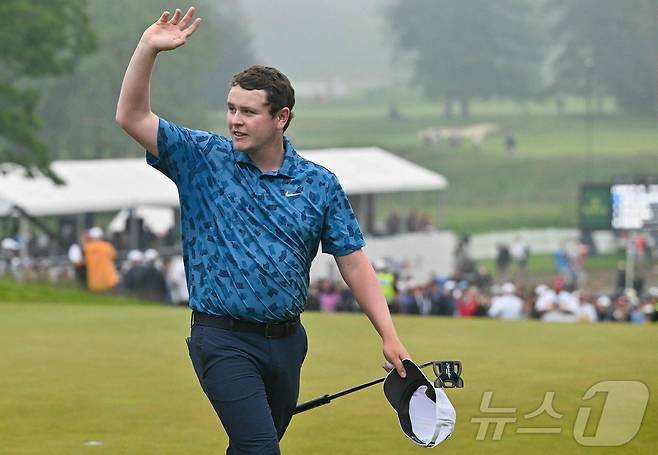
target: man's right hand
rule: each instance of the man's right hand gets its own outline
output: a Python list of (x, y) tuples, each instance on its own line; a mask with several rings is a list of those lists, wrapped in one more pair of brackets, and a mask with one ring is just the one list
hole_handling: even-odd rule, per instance
[(164, 11), (159, 20), (149, 27), (143, 34), (140, 42), (157, 52), (162, 51), (172, 50), (184, 44), (187, 38), (196, 31), (200, 24), (202, 18), (197, 18), (190, 24), (195, 11), (195, 7), (190, 7), (185, 15), (181, 18), (182, 13), (180, 9), (176, 9), (174, 15), (169, 19), (170, 15), (169, 11)]
[(117, 106), (116, 120), (121, 127), (136, 141), (153, 155), (158, 157), (157, 136), (160, 118), (151, 111), (149, 87), (152, 72), (158, 52), (174, 49), (184, 44), (187, 38), (193, 34), (199, 26), (201, 19), (197, 18), (190, 24), (195, 11), (194, 7), (190, 7), (186, 14), (181, 18), (181, 10), (177, 9), (169, 21), (169, 12), (165, 11), (157, 22), (150, 26), (144, 33), (132, 57), (125, 74)]

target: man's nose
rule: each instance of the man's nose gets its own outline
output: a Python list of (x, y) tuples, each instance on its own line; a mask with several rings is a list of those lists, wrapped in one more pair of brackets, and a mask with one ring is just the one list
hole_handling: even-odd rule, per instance
[(239, 112), (236, 111), (235, 113), (231, 114), (229, 114), (229, 117), (230, 123), (235, 124), (242, 124), (242, 117)]

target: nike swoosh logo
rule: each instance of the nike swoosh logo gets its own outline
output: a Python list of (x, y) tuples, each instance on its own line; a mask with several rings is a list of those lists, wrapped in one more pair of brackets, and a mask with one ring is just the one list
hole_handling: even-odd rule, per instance
[(303, 194), (303, 192), (293, 193), (289, 193), (291, 192), (286, 191), (285, 195), (286, 197), (290, 197), (299, 195)]

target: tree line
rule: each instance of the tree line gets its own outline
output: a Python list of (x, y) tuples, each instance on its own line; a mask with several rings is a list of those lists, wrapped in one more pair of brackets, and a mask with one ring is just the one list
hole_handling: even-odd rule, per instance
[[(658, 0), (396, 0), (385, 11), (391, 43), (398, 52), (411, 55), (413, 82), (428, 97), (443, 103), (446, 117), (469, 115), (470, 102), (480, 99), (503, 98), (524, 101), (574, 96), (598, 99), (612, 97), (620, 108), (632, 114), (655, 115), (658, 111)], [(54, 178), (48, 167), (50, 159), (136, 156), (137, 146), (114, 124), (114, 111), (122, 77), (135, 45), (145, 27), (156, 20), (162, 8), (176, 6), (165, 0), (48, 0), (3, 0), (0, 4), (0, 16), (11, 19), (0, 30), (0, 42), (4, 43), (0, 57), (0, 163), (17, 163), (29, 169), (38, 169)], [(207, 113), (223, 109), (229, 77), (254, 61), (250, 31), (236, 0), (197, 0), (203, 18), (203, 31), (187, 44), (185, 52), (170, 53), (160, 57), (152, 83), (153, 110), (170, 119), (203, 128), (210, 127)]]
[[(165, 0), (48, 0), (3, 0), (0, 4), (0, 16), (10, 18), (0, 32), (3, 51), (0, 57), (0, 163), (14, 163), (24, 166), (29, 172), (36, 169), (56, 179), (48, 167), (51, 159), (73, 159), (139, 156), (139, 149), (118, 127), (114, 120), (116, 104), (123, 76), (131, 55), (144, 29), (156, 20), (161, 10), (177, 6)], [(197, 5), (203, 16), (203, 31), (187, 44), (184, 52), (167, 53), (160, 57), (151, 85), (152, 105), (155, 112), (172, 120), (202, 128), (210, 127), (208, 113), (224, 107), (229, 77), (254, 61), (248, 26), (232, 19), (239, 13), (236, 0), (197, 0)]]
[(458, 106), (463, 117), (469, 115), (469, 103), (475, 99), (501, 98), (527, 100), (572, 96), (602, 98), (611, 96), (622, 110), (635, 114), (650, 115), (658, 114), (658, 0), (461, 0), (398, 0), (386, 11), (395, 50), (412, 55), (414, 83), (429, 97), (443, 102), (446, 117), (451, 117)]

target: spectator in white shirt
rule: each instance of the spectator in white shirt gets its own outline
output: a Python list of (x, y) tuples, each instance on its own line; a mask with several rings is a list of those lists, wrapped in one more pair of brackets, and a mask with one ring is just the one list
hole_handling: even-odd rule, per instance
[(579, 309), (579, 304), (577, 299), (570, 293), (563, 289), (564, 282), (562, 278), (558, 276), (553, 281), (553, 289), (547, 289), (539, 296), (535, 304), (535, 308), (541, 319), (546, 322), (576, 322)]
[(515, 294), (516, 290), (515, 286), (511, 283), (505, 283), (501, 288), (502, 294), (493, 298), (492, 303), (488, 311), (488, 315), (493, 318), (508, 320), (518, 320), (523, 318), (523, 310), (524, 304), (522, 300)]
[(183, 259), (182, 256), (178, 255), (171, 258), (166, 277), (170, 293), (171, 300), (174, 305), (187, 306), (189, 299), (189, 294), (186, 282), (186, 278)]

